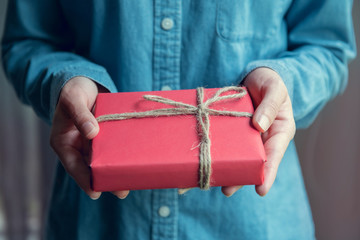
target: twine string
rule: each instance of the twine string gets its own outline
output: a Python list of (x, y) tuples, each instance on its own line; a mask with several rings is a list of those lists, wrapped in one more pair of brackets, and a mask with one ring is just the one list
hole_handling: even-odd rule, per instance
[[(116, 121), (137, 118), (141, 118), (165, 116), (195, 115), (197, 119), (197, 129), (200, 139), (199, 150), (200, 148), (199, 161), (199, 187), (204, 190), (210, 189), (211, 167), (211, 157), (210, 124), (209, 115), (220, 116), (243, 117), (252, 117), (252, 114), (248, 112), (243, 112), (220, 110), (210, 109), (209, 106), (217, 102), (232, 99), (239, 99), (247, 94), (246, 90), (240, 87), (231, 86), (219, 89), (213, 96), (205, 101), (203, 101), (204, 95), (204, 87), (197, 88), (197, 106), (195, 106), (181, 102), (176, 101), (156, 95), (145, 95), (142, 97), (146, 100), (160, 103), (176, 107), (174, 108), (165, 108), (152, 110), (141, 112), (132, 112), (116, 114), (108, 114), (97, 117), (98, 122)], [(223, 94), (230, 91), (235, 91), (238, 93), (221, 96)]]

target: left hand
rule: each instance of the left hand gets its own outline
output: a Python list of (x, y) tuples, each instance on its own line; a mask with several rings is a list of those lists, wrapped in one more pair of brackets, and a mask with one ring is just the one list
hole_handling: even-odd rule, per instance
[[(51, 131), (50, 142), (52, 147), (58, 156), (65, 169), (83, 191), (92, 199), (98, 199), (102, 192), (95, 192), (90, 185), (90, 171), (88, 166), (89, 156), (89, 150), (90, 140), (94, 138), (99, 132), (99, 125), (91, 111), (95, 103), (96, 98), (99, 92), (106, 91), (105, 89), (90, 79), (85, 77), (78, 76), (71, 79), (67, 82), (61, 91), (58, 103), (54, 115)], [(128, 195), (129, 191), (114, 191), (112, 193), (122, 200)]]
[[(252, 121), (255, 128), (261, 132), (267, 159), (264, 172), (265, 176), (264, 184), (256, 186), (256, 192), (261, 196), (265, 196), (269, 191), (276, 177), (277, 173), (278, 167), (289, 144), (293, 138), (296, 130), (291, 101), (284, 83), (280, 76), (274, 71), (268, 68), (258, 68), (249, 74), (244, 81), (244, 84), (247, 88), (253, 100), (256, 109), (253, 116)], [(222, 192), (228, 197), (232, 195), (243, 186), (231, 186), (227, 187), (222, 187)]]

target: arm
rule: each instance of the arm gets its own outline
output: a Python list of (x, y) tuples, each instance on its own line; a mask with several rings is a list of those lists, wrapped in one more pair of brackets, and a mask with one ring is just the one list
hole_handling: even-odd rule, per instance
[[(90, 111), (94, 104), (98, 92), (103, 86), (109, 91), (115, 92), (116, 88), (110, 77), (104, 68), (74, 53), (74, 45), (75, 41), (62, 15), (61, 7), (56, 0), (35, 0), (31, 1), (13, 0), (9, 2), (6, 23), (6, 27), (2, 44), (4, 65), (5, 70), (19, 97), (25, 103), (31, 105), (38, 115), (48, 122), (52, 121), (51, 138), (51, 145), (59, 157), (61, 162), (68, 173), (89, 196), (94, 199), (99, 197), (100, 193), (94, 192), (90, 186), (90, 172), (86, 163), (88, 152), (89, 140), (95, 137), (99, 130), (99, 127), (96, 120)], [(113, 193), (123, 199), (128, 192), (115, 192)]]
[(280, 53), (277, 58), (264, 60), (260, 60), (249, 63), (242, 77), (244, 78), (255, 69), (261, 67), (266, 67), (272, 69), (280, 75), (286, 86), (293, 106), (294, 116), (296, 122), (297, 128), (303, 128), (309, 126), (326, 103), (344, 90), (347, 83), (348, 68), (347, 70), (348, 61), (355, 57), (355, 42), (353, 29), (351, 12), (352, 6), (352, 0), (339, 1), (333, 0), (294, 0), (286, 16), (286, 20), (288, 27), (288, 51)]
[[(249, 63), (242, 77), (252, 96), (257, 107), (253, 119), (253, 124), (261, 133), (268, 160), (265, 166), (265, 180), (263, 185), (255, 187), (259, 195), (266, 195), (270, 189), (276, 177), (278, 167), (289, 143), (295, 134), (295, 119), (297, 127), (305, 127), (310, 125), (324, 105), (331, 99), (344, 90), (347, 80), (347, 65), (349, 60), (355, 57), (355, 44), (351, 16), (352, 1), (320, 0), (316, 1), (308, 0), (295, 0), (288, 12), (286, 18), (288, 25), (288, 51), (282, 52), (276, 59), (260, 60)], [(231, 197), (241, 186), (223, 187), (223, 194)]]
[(8, 2), (8, 8), (4, 36), (2, 42), (2, 52), (4, 68), (8, 78), (14, 87), (20, 99), (25, 103), (31, 105), (39, 116), (49, 123), (51, 121), (60, 92), (62, 88), (68, 80), (76, 76), (85, 76), (95, 81), (104, 86), (111, 91), (116, 91), (116, 88), (106, 70), (102, 67), (74, 53), (74, 39), (61, 11), (61, 7), (58, 1), (48, 0), (35, 0), (30, 2), (18, 0), (13, 0)]

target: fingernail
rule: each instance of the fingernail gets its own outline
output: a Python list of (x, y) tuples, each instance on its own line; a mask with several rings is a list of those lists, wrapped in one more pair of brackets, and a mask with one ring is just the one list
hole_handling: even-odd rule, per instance
[(258, 123), (260, 127), (261, 127), (264, 132), (266, 132), (268, 129), (270, 124), (269, 120), (266, 116), (262, 115), (259, 120)]
[(93, 200), (95, 200), (99, 199), (100, 195), (101, 197), (101, 193), (99, 192), (95, 192), (92, 194), (88, 196)]
[(94, 132), (95, 127), (92, 123), (88, 121), (89, 122), (85, 122), (82, 126), (82, 128), (86, 136), (90, 135), (92, 132), (93, 130)]
[(181, 195), (185, 194), (185, 193), (191, 189), (192, 188), (188, 188), (184, 189), (178, 189), (178, 194)]
[(225, 196), (227, 197), (231, 197), (234, 193), (243, 187), (242, 185), (239, 186), (231, 187), (229, 191), (224, 192)]
[(120, 193), (122, 194), (118, 194), (117, 197), (122, 200), (126, 198), (128, 195), (128, 193)]
[(228, 192), (224, 195), (227, 197), (230, 197), (237, 191), (235, 190)]

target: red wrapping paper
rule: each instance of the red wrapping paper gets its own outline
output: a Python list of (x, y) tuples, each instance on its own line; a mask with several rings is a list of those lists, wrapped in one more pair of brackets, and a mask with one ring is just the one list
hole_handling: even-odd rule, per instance
[[(197, 187), (199, 178), (199, 138), (197, 130), (197, 121), (195, 115), (184, 115), (180, 116), (154, 117), (105, 122), (99, 123), (100, 132), (93, 140), (90, 166), (92, 178), (92, 186), (95, 191), (105, 191)], [(264, 164), (266, 160), (264, 148), (259, 132), (252, 126), (250, 117), (210, 116), (210, 130), (212, 165), (211, 186), (254, 185), (262, 185), (264, 178)], [(94, 112), (95, 117), (107, 114), (130, 112), (140, 112), (163, 108), (169, 108), (173, 106), (145, 100), (141, 97), (146, 94), (156, 95), (196, 106), (196, 90), (175, 90), (173, 91), (137, 92), (121, 93), (107, 93), (98, 95)], [(209, 108), (220, 110), (247, 112), (253, 113), (253, 106), (249, 95), (247, 93), (243, 98), (218, 102), (213, 104)], [(212, 96), (218, 89), (204, 89), (204, 101)], [(223, 93), (230, 94), (235, 92)]]

